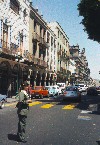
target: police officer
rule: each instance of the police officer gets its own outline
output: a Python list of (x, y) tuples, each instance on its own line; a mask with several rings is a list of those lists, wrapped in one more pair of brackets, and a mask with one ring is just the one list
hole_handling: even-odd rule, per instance
[(29, 108), (29, 101), (30, 103), (29, 97), (26, 91), (25, 92), (25, 87), (24, 84), (21, 88), (21, 89), (18, 95), (17, 95), (19, 98), (18, 102), (16, 106), (18, 108), (17, 112), (19, 120), (18, 125), (18, 133), (17, 131), (18, 141), (21, 142), (26, 143), (27, 141), (25, 139), (25, 134), (26, 124), (26, 120)]

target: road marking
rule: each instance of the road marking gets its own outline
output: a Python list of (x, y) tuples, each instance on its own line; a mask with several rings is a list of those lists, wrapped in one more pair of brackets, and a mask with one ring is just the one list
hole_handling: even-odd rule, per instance
[(46, 104), (40, 107), (46, 109), (53, 107), (51, 106), (55, 106), (52, 104)]
[(8, 103), (10, 104), (5, 104), (6, 107), (12, 106), (18, 104), (16, 103)]
[(82, 110), (81, 113), (92, 113), (92, 111)]
[(82, 116), (78, 115), (78, 119), (85, 120), (91, 120), (91, 117), (87, 116)]
[(75, 105), (67, 105), (61, 109), (66, 109), (71, 110), (75, 108)]
[(34, 106), (42, 103), (43, 102), (37, 101), (35, 102), (29, 103), (29, 106)]

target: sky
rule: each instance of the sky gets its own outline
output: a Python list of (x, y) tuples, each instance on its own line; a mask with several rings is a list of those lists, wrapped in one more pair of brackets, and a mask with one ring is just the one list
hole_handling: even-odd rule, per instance
[(80, 23), (83, 17), (79, 16), (79, 12), (77, 9), (77, 4), (81, 1), (79, 0), (33, 0), (33, 6), (34, 8), (38, 8), (38, 12), (43, 15), (43, 19), (47, 22), (52, 22), (57, 21), (63, 29), (68, 37), (69, 39), (69, 43), (72, 47), (72, 45), (76, 45), (78, 44), (80, 48), (81, 51), (83, 47), (84, 48), (85, 48), (86, 57), (88, 62), (88, 66), (90, 69), (90, 76), (94, 79), (100, 79), (100, 73), (99, 75), (100, 67), (100, 45), (98, 42), (88, 39), (88, 36), (86, 32), (84, 32), (84, 26), (81, 24)]

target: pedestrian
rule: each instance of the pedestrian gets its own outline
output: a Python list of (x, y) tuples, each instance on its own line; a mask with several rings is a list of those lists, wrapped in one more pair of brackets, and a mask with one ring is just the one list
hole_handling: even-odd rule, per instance
[(25, 90), (26, 86), (25, 88), (24, 84), (21, 88), (21, 89), (18, 95), (17, 96), (19, 97), (18, 102), (16, 106), (18, 108), (17, 112), (19, 120), (18, 125), (18, 133), (17, 131), (18, 141), (21, 142), (26, 143), (27, 141), (25, 139), (25, 134), (26, 124), (26, 120), (29, 109), (29, 101), (30, 103), (29, 97), (26, 91)]

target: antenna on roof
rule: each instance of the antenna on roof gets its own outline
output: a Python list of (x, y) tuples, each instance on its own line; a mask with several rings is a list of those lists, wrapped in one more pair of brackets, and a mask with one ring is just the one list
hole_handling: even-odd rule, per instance
[(30, 5), (32, 5), (32, 0), (30, 0)]
[(38, 12), (38, 5), (35, 10)]
[(43, 16), (42, 11), (40, 14), (43, 19)]

